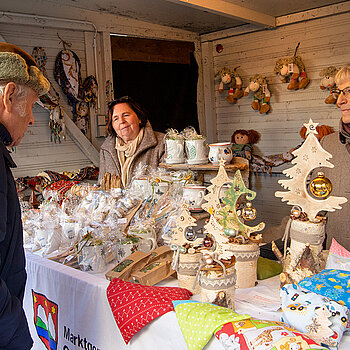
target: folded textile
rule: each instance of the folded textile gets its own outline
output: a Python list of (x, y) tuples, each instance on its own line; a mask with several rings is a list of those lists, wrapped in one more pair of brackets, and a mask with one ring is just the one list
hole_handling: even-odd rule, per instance
[(175, 287), (166, 287), (146, 286), (139, 284), (135, 284), (115, 278), (110, 283), (107, 289), (107, 296), (113, 315), (124, 340), (127, 345), (134, 335), (154, 319), (170, 311), (174, 311), (172, 301), (177, 300), (185, 300), (190, 298), (192, 293), (186, 289)]
[(307, 335), (319, 344), (333, 350), (337, 349), (340, 341), (346, 328), (349, 319), (348, 310), (345, 306), (341, 305), (335, 301), (300, 287), (299, 285), (291, 284), (287, 284), (282, 287), (280, 292), (282, 312), (282, 320), (303, 333)]
[(226, 323), (250, 318), (250, 316), (245, 314), (240, 315), (229, 309), (212, 304), (193, 301), (175, 301), (173, 302), (175, 309), (177, 318), (185, 340), (189, 349), (202, 349), (208, 342), (217, 328)]
[(217, 338), (226, 350), (233, 350), (237, 349), (244, 350), (290, 350), (295, 349), (299, 350), (320, 349), (326, 350), (326, 348), (319, 345), (309, 337), (299, 332), (285, 323), (279, 322), (255, 319), (254, 317), (249, 319), (228, 323), (221, 326), (215, 333), (216, 338)]
[(350, 272), (348, 271), (337, 269), (325, 269), (318, 273), (299, 282), (299, 285), (307, 290), (324, 296), (336, 301), (341, 305), (345, 305), (350, 309), (350, 295), (349, 291), (350, 283)]

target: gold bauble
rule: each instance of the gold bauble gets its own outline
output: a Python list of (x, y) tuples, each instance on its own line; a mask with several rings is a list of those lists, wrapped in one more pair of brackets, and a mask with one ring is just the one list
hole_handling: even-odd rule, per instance
[(245, 207), (242, 210), (242, 216), (245, 220), (249, 221), (250, 220), (254, 220), (256, 217), (256, 210), (252, 205), (250, 202), (247, 202)]
[(324, 198), (330, 195), (330, 194), (332, 190), (332, 185), (331, 181), (327, 178), (325, 176), (323, 172), (318, 172), (316, 178), (311, 181), (310, 186), (310, 190), (313, 195), (318, 198)]

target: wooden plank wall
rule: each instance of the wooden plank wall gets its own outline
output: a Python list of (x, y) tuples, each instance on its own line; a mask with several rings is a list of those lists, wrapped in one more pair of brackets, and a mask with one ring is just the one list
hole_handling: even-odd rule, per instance
[[(86, 157), (84, 153), (73, 141), (71, 137), (67, 134), (67, 140), (59, 144), (55, 144), (50, 141), (50, 131), (48, 126), (49, 116), (48, 112), (37, 104), (34, 110), (34, 125), (29, 127), (27, 132), (22, 142), (16, 149), (16, 153), (13, 155), (18, 168), (14, 170), (15, 176), (33, 176), (42, 170), (67, 171), (77, 170), (80, 168), (91, 165), (91, 161)], [(53, 76), (53, 71), (55, 59), (58, 52), (63, 48), (57, 35), (57, 33), (66, 41), (72, 43), (71, 49), (80, 57), (82, 78), (86, 78), (86, 65), (84, 31), (57, 29), (48, 29), (35, 26), (0, 24), (0, 33), (6, 41), (19, 46), (31, 54), (34, 46), (41, 46), (45, 49), (48, 59), (46, 65), (48, 76), (56, 91), (60, 93), (60, 101), (66, 111), (70, 111), (71, 109), (66, 102), (66, 97), (61, 93), (61, 89), (56, 83)]]
[[(286, 151), (302, 142), (299, 133), (300, 128), (311, 118), (316, 122), (333, 126), (337, 129), (341, 111), (334, 105), (327, 105), (323, 102), (328, 93), (319, 89), (320, 81), (319, 73), (323, 68), (333, 65), (339, 67), (350, 62), (350, 43), (349, 39), (350, 19), (350, 12), (318, 19), (306, 21), (280, 27), (276, 29), (244, 34), (213, 41), (212, 50), (214, 72), (225, 66), (233, 68), (240, 65), (238, 72), (242, 78), (244, 88), (249, 82), (249, 78), (257, 73), (264, 75), (268, 78), (269, 86), (271, 93), (271, 112), (267, 115), (262, 115), (251, 109), (252, 96), (242, 97), (235, 106), (226, 102), (227, 90), (222, 94), (218, 93), (219, 82), (215, 81), (215, 103), (217, 123), (217, 138), (219, 142), (230, 140), (233, 131), (237, 129), (255, 129), (261, 133), (261, 140), (255, 147), (255, 153), (269, 155)], [(257, 191), (257, 197), (254, 203), (268, 225), (275, 225), (279, 223), (284, 215), (289, 213), (290, 207), (274, 197), (274, 191), (283, 189), (276, 183), (281, 176), (282, 167), (274, 168), (275, 176), (265, 175), (258, 175), (252, 178), (253, 189)], [(301, 43), (298, 52), (302, 57), (311, 82), (305, 90), (287, 91), (287, 84), (282, 84), (278, 76), (274, 75), (273, 70), (277, 59), (292, 56), (299, 41)], [(218, 43), (223, 45), (223, 52), (217, 53), (215, 48)]]
[(13, 171), (15, 177), (30, 176), (35, 176), (40, 172), (46, 170), (59, 171), (73, 171), (88, 166), (92, 166), (91, 162), (77, 146), (73, 141), (69, 134), (66, 135), (66, 140), (59, 143), (50, 142), (50, 131), (48, 126), (49, 116), (47, 111), (36, 103), (33, 110), (34, 118), (34, 124), (29, 126), (25, 136), (12, 154), (17, 166)]

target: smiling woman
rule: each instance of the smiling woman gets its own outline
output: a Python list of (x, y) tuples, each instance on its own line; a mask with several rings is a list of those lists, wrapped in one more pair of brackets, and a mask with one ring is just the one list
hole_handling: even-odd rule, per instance
[(98, 183), (101, 184), (106, 173), (115, 174), (121, 178), (124, 188), (128, 185), (134, 173), (137, 166), (141, 163), (153, 168), (157, 167), (164, 154), (164, 133), (154, 132), (142, 107), (130, 97), (125, 96), (111, 102), (108, 107), (107, 137), (100, 150), (100, 170)]

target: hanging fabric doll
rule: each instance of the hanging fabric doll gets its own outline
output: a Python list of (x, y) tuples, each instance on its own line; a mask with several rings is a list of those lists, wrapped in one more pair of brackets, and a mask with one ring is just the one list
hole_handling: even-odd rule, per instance
[(248, 159), (250, 161), (252, 158), (253, 149), (252, 148), (252, 144), (256, 144), (259, 140), (260, 139), (260, 135), (257, 131), (253, 130), (247, 130), (239, 129), (234, 132), (231, 138), (231, 142), (233, 143), (233, 147), (232, 148), (234, 157), (240, 157)]
[(97, 98), (98, 86), (96, 78), (92, 75), (91, 75), (86, 78), (85, 79), (82, 85), (82, 97), (84, 102), (90, 106), (88, 107), (96, 107)]
[(82, 85), (81, 72), (80, 74), (81, 66), (80, 61), (77, 55), (72, 51), (67, 49), (60, 51), (56, 57), (55, 64), (54, 73), (54, 77), (59, 86), (62, 88), (63, 93), (67, 96), (68, 102), (72, 107), (73, 122), (76, 122), (77, 114), (77, 104), (81, 99), (82, 95), (82, 91), (81, 87)]

